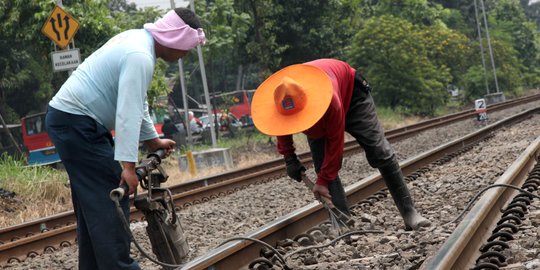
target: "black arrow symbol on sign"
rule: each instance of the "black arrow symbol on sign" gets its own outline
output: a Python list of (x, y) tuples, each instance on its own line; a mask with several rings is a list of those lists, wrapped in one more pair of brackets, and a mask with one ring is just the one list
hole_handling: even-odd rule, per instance
[(57, 19), (59, 26), (59, 28), (62, 28), (62, 24), (61, 15), (60, 13), (57, 13)]
[(56, 23), (56, 20), (52, 18), (50, 20), (52, 26), (52, 30), (53, 30), (57, 37), (57, 40), (60, 40), (61, 39), (60, 34), (56, 28), (55, 21)]
[(66, 16), (64, 18), (66, 26), (64, 30), (64, 34), (66, 41), (68, 38), (68, 32), (70, 27), (69, 22), (69, 18), (70, 17)]

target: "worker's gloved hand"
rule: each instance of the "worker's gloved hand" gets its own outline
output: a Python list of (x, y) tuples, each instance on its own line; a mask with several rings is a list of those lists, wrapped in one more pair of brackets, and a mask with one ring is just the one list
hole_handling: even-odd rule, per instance
[(285, 161), (287, 168), (287, 175), (291, 178), (299, 182), (303, 181), (302, 180), (302, 173), (306, 171), (306, 169), (300, 162), (296, 155), (297, 154), (292, 154), (285, 157)]

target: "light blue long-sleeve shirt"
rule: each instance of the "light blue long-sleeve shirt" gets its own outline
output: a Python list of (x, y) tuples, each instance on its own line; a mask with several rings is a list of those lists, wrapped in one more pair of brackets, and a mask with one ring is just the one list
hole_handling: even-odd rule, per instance
[(137, 29), (123, 32), (115, 36), (99, 49), (92, 54), (76, 69), (49, 103), (53, 108), (69, 113), (89, 116), (110, 130), (115, 130), (115, 160), (133, 162), (137, 162), (139, 141), (144, 141), (158, 137), (148, 111), (147, 92), (151, 82), (156, 59), (154, 48), (154, 41), (150, 33), (143, 29)]

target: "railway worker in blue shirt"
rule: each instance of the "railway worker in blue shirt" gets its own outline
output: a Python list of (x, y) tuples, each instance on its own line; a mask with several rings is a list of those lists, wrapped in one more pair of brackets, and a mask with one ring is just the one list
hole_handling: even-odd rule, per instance
[[(77, 219), (77, 238), (79, 250), (79, 269), (140, 269), (139, 264), (130, 257), (130, 240), (115, 209), (114, 203), (109, 199), (109, 192), (123, 183), (128, 183), (130, 194), (134, 192), (139, 184), (135, 171), (135, 165), (138, 159), (138, 143), (143, 140), (150, 150), (165, 149), (170, 153), (175, 145), (173, 140), (159, 138), (148, 112), (147, 93), (152, 77), (156, 59), (158, 57), (170, 62), (176, 61), (184, 56), (192, 49), (205, 42), (205, 36), (199, 20), (190, 9), (178, 8), (168, 12), (165, 16), (154, 23), (146, 23), (143, 29), (133, 29), (118, 34), (91, 55), (76, 69), (49, 103), (46, 119), (46, 128), (59, 154), (70, 179), (73, 206)], [(128, 201), (125, 197), (121, 202), (124, 212), (128, 215)], [(115, 138), (114, 142), (110, 131), (115, 129)]]

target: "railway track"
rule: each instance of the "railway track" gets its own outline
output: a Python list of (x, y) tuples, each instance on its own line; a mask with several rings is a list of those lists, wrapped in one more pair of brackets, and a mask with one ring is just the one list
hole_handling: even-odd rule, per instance
[[(73, 243), (75, 225), (71, 213), (67, 212), (45, 219), (0, 230), (0, 251), (3, 255), (0, 264), (12, 261), (20, 261), (39, 254), (39, 250), (54, 250), (59, 245), (64, 246)], [(240, 170), (172, 187), (179, 208), (183, 208), (219, 197), (242, 189), (250, 185), (262, 183), (283, 176), (283, 166), (281, 160), (274, 160), (269, 163)], [(390, 140), (394, 141), (402, 139), (424, 130), (470, 118), (475, 114), (473, 110), (468, 111), (435, 119), (399, 129), (389, 131), (387, 135)], [(490, 107), (490, 111), (500, 110), (520, 104), (539, 99), (539, 96), (534, 96), (529, 99), (522, 99)], [(355, 144), (347, 143), (346, 152), (352, 153), (360, 151)], [(140, 221), (141, 215), (132, 210), (132, 218)], [(304, 162), (309, 162), (309, 154), (305, 153), (300, 156)], [(381, 189), (380, 184), (376, 184), (372, 189)], [(408, 173), (405, 167), (403, 172)]]
[(540, 187), (540, 164), (536, 162), (540, 155), (540, 137), (538, 137), (494, 184), (504, 187), (508, 185), (524, 189), (526, 192), (510, 188), (501, 188), (488, 190), (478, 200), (448, 238), (435, 255), (431, 257), (424, 269), (463, 269), (472, 268), (476, 270), (485, 269), (497, 269), (506, 265), (507, 258), (502, 252), (509, 247), (508, 242), (514, 240), (514, 236), (519, 230), (525, 216), (529, 210), (528, 207), (534, 199), (538, 200), (540, 197), (538, 191)]
[[(320, 203), (314, 202), (243, 236), (265, 242), (283, 252), (294, 243), (298, 246), (304, 246), (299, 242), (304, 241), (308, 244), (313, 244), (314, 232), (319, 233), (326, 231), (328, 215)], [(181, 269), (282, 269), (283, 265), (278, 256), (257, 243), (247, 240), (237, 240), (225, 244), (191, 261)], [(409, 179), (414, 178), (428, 170), (426, 166), (430, 164), (441, 164), (463, 152), (468, 151), (476, 144), (493, 136), (493, 132), (498, 129), (529, 117), (540, 112), (540, 108), (519, 114), (459, 139), (453, 141), (401, 163), (402, 169)], [(475, 259), (480, 255), (479, 248), (480, 239), (487, 239), (485, 228), (495, 226), (494, 219), (503, 205), (507, 204), (508, 197), (516, 191), (510, 190), (498, 190), (485, 194), (498, 193), (497, 201), (481, 198), (479, 205), (490, 206), (487, 214), (479, 213), (476, 206), (464, 220), (473, 220), (479, 224), (477, 235), (468, 237), (466, 241), (470, 247), (462, 250), (461, 256), (468, 256)], [(345, 188), (350, 205), (372, 204), (387, 196), (379, 192), (385, 187), (380, 174), (375, 174)], [(524, 182), (524, 178), (531, 169), (540, 152), (540, 139), (537, 139), (500, 179), (497, 183), (506, 183), (519, 186)], [(448, 246), (456, 242), (451, 235), (449, 243), (443, 246), (426, 269), (468, 269), (472, 265), (470, 260), (465, 260), (447, 252)], [(469, 226), (469, 221), (459, 225), (455, 235), (471, 235), (462, 231)], [(457, 264), (438, 264), (440, 260), (451, 260)], [(493, 219), (484, 219), (483, 215), (492, 217)], [(325, 269), (316, 267), (304, 269)], [(417, 266), (422, 265), (424, 261), (420, 261)], [(307, 266), (302, 264), (302, 269)]]

